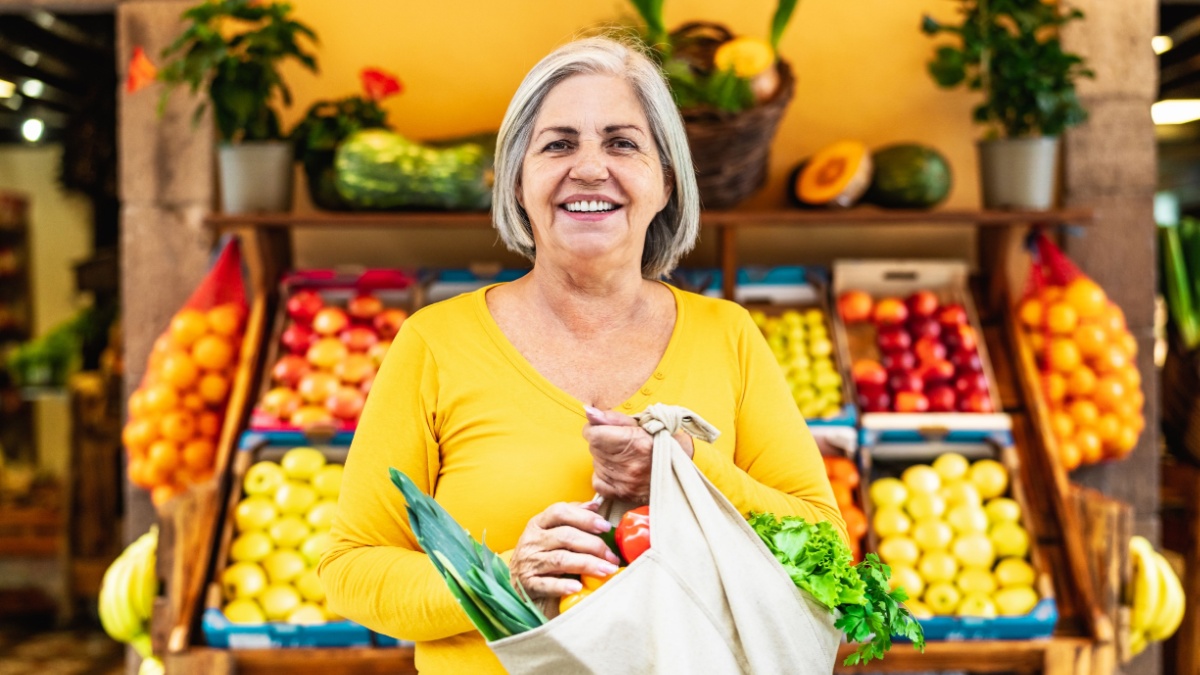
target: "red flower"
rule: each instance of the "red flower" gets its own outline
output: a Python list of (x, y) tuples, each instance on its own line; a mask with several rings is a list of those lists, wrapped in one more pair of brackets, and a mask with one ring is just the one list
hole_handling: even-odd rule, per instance
[(403, 91), (403, 87), (400, 81), (395, 77), (380, 69), (374, 68), (365, 68), (361, 74), (363, 87), (368, 99), (377, 102)]
[(157, 75), (157, 68), (149, 59), (141, 46), (136, 46), (129, 66), (127, 80), (127, 91), (132, 94), (147, 86), (155, 80)]

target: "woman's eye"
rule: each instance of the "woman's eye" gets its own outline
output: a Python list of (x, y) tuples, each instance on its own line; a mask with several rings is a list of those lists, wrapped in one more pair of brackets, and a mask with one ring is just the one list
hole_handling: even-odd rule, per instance
[(553, 152), (566, 150), (569, 148), (569, 144), (566, 141), (560, 140), (549, 143), (545, 146), (544, 150)]
[(637, 150), (638, 146), (632, 140), (621, 138), (612, 140), (612, 146), (618, 149), (625, 150)]

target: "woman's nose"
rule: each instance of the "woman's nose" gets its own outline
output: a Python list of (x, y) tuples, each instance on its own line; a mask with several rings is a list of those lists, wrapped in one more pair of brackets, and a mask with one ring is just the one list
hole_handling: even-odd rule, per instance
[(604, 155), (601, 149), (591, 144), (582, 144), (575, 155), (575, 161), (570, 172), (570, 177), (577, 180), (588, 182), (593, 182), (603, 180), (609, 177)]

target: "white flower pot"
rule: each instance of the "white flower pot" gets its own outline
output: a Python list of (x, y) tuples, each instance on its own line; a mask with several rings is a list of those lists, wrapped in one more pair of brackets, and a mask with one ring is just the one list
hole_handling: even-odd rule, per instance
[(285, 141), (259, 141), (234, 144), (221, 144), (218, 148), (219, 172), (222, 212), (236, 214), (260, 212), (285, 212), (290, 210), (292, 201), (293, 165), (293, 150), (291, 144)]
[(1029, 137), (980, 141), (978, 145), (983, 206), (990, 209), (1021, 209), (1044, 210), (1053, 207), (1055, 194), (1059, 137)]

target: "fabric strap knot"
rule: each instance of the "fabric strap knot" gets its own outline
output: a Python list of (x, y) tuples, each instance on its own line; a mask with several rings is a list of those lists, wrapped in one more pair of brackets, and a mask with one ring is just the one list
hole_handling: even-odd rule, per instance
[(690, 410), (681, 406), (675, 406), (658, 403), (649, 405), (642, 413), (634, 415), (640, 426), (657, 439), (660, 432), (665, 431), (668, 438), (682, 429), (695, 438), (711, 443), (719, 437), (720, 431)]

